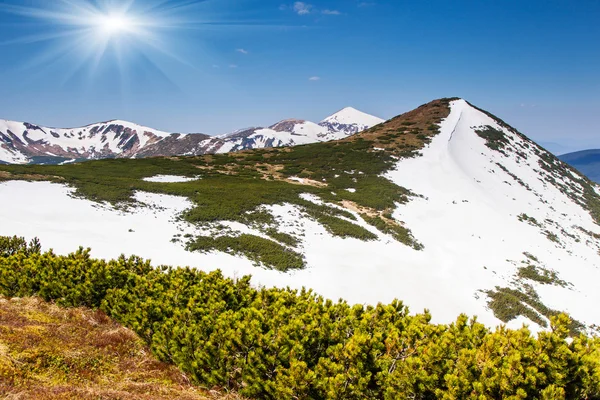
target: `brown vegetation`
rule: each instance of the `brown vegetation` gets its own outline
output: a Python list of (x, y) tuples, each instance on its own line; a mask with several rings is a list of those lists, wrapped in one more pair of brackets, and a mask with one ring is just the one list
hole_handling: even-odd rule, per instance
[(439, 133), (439, 123), (449, 115), (450, 111), (449, 102), (455, 99), (450, 98), (446, 98), (433, 101), (423, 105), (411, 111), (398, 116), (384, 123), (343, 140), (344, 141), (353, 141), (362, 139), (372, 141), (375, 147), (385, 149), (392, 152), (401, 157), (409, 155), (413, 152), (422, 149), (426, 144), (430, 142), (431, 138)]
[(131, 331), (115, 323), (102, 312), (82, 308), (64, 309), (37, 299), (8, 299), (0, 297), (0, 398), (13, 399), (178, 399), (200, 400), (219, 399), (240, 399), (232, 395), (226, 396), (194, 387), (177, 368), (157, 361), (139, 337)]
[(64, 178), (56, 176), (43, 175), (39, 174), (19, 174), (18, 176), (14, 175), (7, 171), (0, 171), (0, 181), (11, 180), (19, 179), (17, 180), (36, 181), (59, 180), (64, 180)]

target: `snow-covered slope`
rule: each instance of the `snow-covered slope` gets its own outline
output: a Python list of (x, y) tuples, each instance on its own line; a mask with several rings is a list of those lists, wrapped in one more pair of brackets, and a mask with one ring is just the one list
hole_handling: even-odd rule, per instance
[[(423, 196), (397, 208), (394, 216), (407, 224), (425, 247), (424, 256), (428, 258), (428, 264), (439, 269), (437, 279), (446, 280), (446, 285), (438, 281), (437, 296), (460, 309), (476, 311), (474, 305), (486, 306), (487, 296), (482, 291), (494, 290), (496, 286), (524, 292), (531, 286), (539, 296), (540, 302), (552, 309), (570, 312), (574, 318), (593, 323), (600, 323), (600, 312), (596, 306), (600, 300), (596, 285), (600, 282), (599, 227), (593, 219), (584, 200), (583, 177), (568, 169), (547, 152), (512, 129), (462, 100), (451, 102), (451, 114), (442, 124), (441, 131), (419, 157), (403, 160), (387, 175), (394, 182)], [(521, 277), (518, 269), (530, 266), (536, 267), (541, 275), (556, 274), (556, 282), (552, 285)], [(496, 144), (487, 141), (476, 132), (487, 131), (491, 134), (498, 133), (504, 135)]]
[[(180, 198), (139, 193), (135, 196), (148, 206), (124, 212), (108, 207), (95, 207), (90, 201), (69, 197), (72, 190), (57, 184), (12, 182), (0, 183), (0, 234), (38, 236), (46, 246), (65, 253), (82, 245), (91, 247), (96, 257), (116, 257), (125, 252), (152, 258), (156, 264), (187, 265), (208, 270), (220, 269), (229, 276), (252, 274), (254, 283), (269, 286), (308, 287), (331, 299), (343, 298), (356, 303), (389, 302), (395, 298), (401, 299), (414, 311), (431, 310), (434, 322), (451, 322), (461, 313), (478, 316), (480, 321), (492, 326), (506, 319), (513, 328), (527, 322), (534, 330), (542, 329), (554, 312), (565, 312), (589, 327), (600, 324), (600, 290), (600, 228), (592, 215), (600, 211), (600, 189), (505, 123), (462, 100), (450, 101), (439, 131), (414, 157), (400, 158), (384, 177), (414, 193), (405, 204), (397, 204), (391, 216), (409, 230), (424, 249), (417, 249), (399, 242), (365, 222), (355, 208), (347, 208), (356, 218), (356, 224), (374, 234), (377, 239), (368, 241), (334, 236), (296, 205), (286, 203), (264, 207), (279, 223), (278, 229), (297, 238), (307, 269), (285, 273), (258, 267), (250, 260), (217, 252), (189, 253), (182, 245), (170, 242), (174, 235), (212, 235), (205, 227), (189, 225), (175, 217), (191, 204)], [(285, 121), (270, 128), (269, 134), (289, 133), (288, 139), (314, 138), (321, 130), (301, 121)], [(255, 226), (223, 221), (219, 229), (265, 237)], [(400, 118), (395, 121), (409, 132), (420, 123), (415, 119), (428, 110), (422, 107), (412, 114), (410, 123)], [(313, 195), (301, 194), (306, 201), (323, 203)], [(441, 114), (443, 108), (439, 102), (431, 110)], [(358, 171), (338, 171), (355, 177), (362, 172)], [(43, 207), (37, 207), (40, 196), (46, 199)], [(379, 135), (376, 129), (367, 135)], [(391, 140), (386, 132), (385, 144)], [(388, 151), (378, 147), (372, 151)]]
[(357, 133), (384, 120), (347, 108), (318, 124), (309, 121), (291, 120), (284, 120), (268, 128), (252, 128), (230, 134), (213, 137), (201, 134), (171, 134), (124, 121), (117, 120), (94, 124), (80, 128), (62, 129), (43, 127), (28, 123), (0, 120), (0, 162), (17, 164), (55, 159), (59, 161), (66, 159), (96, 159), (112, 157), (136, 158), (153, 156), (198, 155), (213, 153), (223, 153), (258, 148), (287, 146), (312, 143), (338, 139)]

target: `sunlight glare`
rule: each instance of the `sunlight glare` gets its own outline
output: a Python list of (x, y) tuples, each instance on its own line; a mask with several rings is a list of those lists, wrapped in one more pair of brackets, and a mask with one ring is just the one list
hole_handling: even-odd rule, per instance
[(40, 29), (29, 36), (23, 35), (16, 41), (24, 43), (47, 43), (39, 54), (31, 63), (31, 67), (49, 66), (57, 62), (64, 62), (68, 59), (65, 74), (68, 80), (86, 68), (90, 77), (101, 71), (105, 72), (111, 69), (102, 67), (116, 66), (121, 74), (123, 81), (127, 80), (128, 69), (137, 62), (157, 71), (161, 71), (160, 63), (168, 58), (190, 66), (188, 62), (173, 52), (170, 41), (205, 24), (205, 22), (192, 22), (192, 9), (202, 2), (183, 0), (29, 0), (40, 5), (7, 6), (0, 0), (0, 12), (5, 11), (9, 13), (42, 22), (34, 25), (30, 23), (27, 27), (39, 25)]
[(111, 36), (121, 34), (127, 32), (131, 28), (133, 24), (133, 20), (125, 15), (111, 14), (113, 15), (109, 15), (101, 16), (99, 20), (99, 27), (104, 34)]

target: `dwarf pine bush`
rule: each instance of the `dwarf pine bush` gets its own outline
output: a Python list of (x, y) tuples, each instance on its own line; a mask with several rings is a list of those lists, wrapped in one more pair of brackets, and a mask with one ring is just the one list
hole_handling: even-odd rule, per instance
[(91, 258), (88, 250), (81, 249), (67, 256), (32, 251), (24, 240), (0, 238), (0, 294), (7, 296), (35, 296), (67, 306), (86, 306), (100, 309), (140, 335), (160, 359), (174, 364), (204, 387), (220, 387), (257, 399), (515, 399), (600, 399), (600, 339), (581, 335), (568, 340), (570, 321), (564, 314), (553, 317), (551, 330), (534, 337), (526, 328), (511, 330), (501, 327), (493, 331), (463, 314), (450, 325), (431, 324), (429, 313), (411, 315), (400, 301), (375, 306), (351, 305), (343, 301), (332, 302), (305, 290), (254, 288), (248, 276), (237, 280), (225, 278), (219, 271), (208, 273), (188, 268), (151, 267), (148, 262), (136, 257), (105, 261)]

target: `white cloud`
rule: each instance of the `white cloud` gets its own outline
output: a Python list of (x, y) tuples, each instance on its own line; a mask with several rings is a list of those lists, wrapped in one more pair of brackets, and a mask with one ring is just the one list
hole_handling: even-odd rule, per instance
[(318, 76), (313, 76), (308, 79), (310, 81), (318, 81), (322, 79)]
[(229, 67), (230, 68), (238, 68), (238, 65), (234, 64), (230, 64)]
[(329, 10), (327, 9), (322, 11), (322, 14), (329, 15), (341, 15), (341, 12), (337, 10)]
[(294, 12), (295, 12), (299, 15), (305, 15), (310, 14), (313, 8), (314, 7), (310, 4), (304, 2), (298, 1), (294, 3), (293, 8)]
[(245, 49), (241, 48), (237, 48), (239, 49), (236, 49), (236, 52), (246, 55), (249, 54), (249, 51)]

